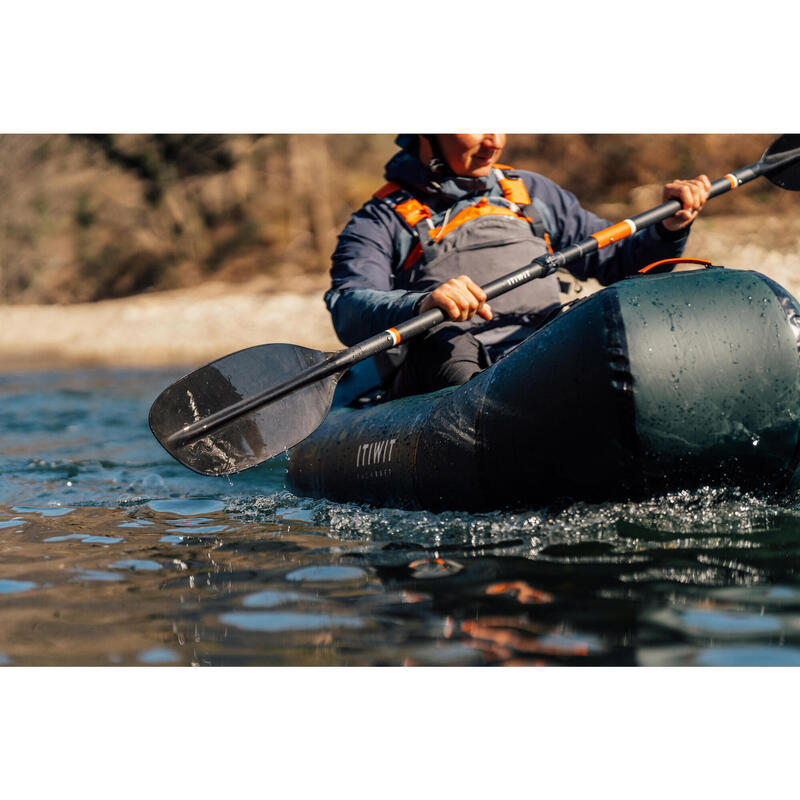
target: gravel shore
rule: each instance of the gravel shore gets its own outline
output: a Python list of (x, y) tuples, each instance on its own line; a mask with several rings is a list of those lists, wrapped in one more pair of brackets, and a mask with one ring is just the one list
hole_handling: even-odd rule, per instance
[(335, 335), (321, 296), (327, 287), (327, 276), (293, 280), (299, 291), (283, 291), (272, 282), (259, 281), (233, 285), (206, 283), (194, 289), (152, 293), (101, 302), (60, 306), (0, 306), (0, 371), (85, 366), (156, 367), (180, 366), (195, 367), (239, 349), (268, 342), (288, 342), (320, 349), (338, 349), (341, 345)]

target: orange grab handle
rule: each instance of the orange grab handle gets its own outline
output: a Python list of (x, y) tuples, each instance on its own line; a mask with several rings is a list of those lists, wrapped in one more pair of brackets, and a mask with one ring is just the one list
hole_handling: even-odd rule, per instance
[(701, 265), (707, 267), (711, 267), (711, 261), (697, 258), (685, 258), (679, 257), (677, 258), (673, 258), (665, 259), (651, 263), (638, 271), (641, 274), (646, 273), (658, 266), (669, 264), (686, 263), (691, 263)]

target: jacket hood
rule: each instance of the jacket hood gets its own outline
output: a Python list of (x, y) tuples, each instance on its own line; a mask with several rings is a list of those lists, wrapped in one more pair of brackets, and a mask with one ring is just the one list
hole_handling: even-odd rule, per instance
[(416, 137), (406, 134), (397, 137), (396, 143), (403, 148), (386, 164), (385, 171), (386, 180), (395, 182), (407, 188), (416, 194), (422, 194), (430, 198), (441, 197), (443, 202), (451, 203), (473, 196), (480, 196), (497, 184), (493, 173), (485, 177), (470, 177), (451, 175), (439, 175), (430, 171), (411, 151), (416, 146)]

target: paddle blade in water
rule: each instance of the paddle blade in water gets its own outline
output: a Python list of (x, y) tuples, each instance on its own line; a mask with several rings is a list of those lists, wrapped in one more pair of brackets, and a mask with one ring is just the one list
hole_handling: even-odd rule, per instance
[(151, 407), (149, 421), (152, 432), (164, 448), (182, 464), (201, 474), (218, 476), (232, 474), (254, 466), (294, 446), (317, 428), (327, 415), (340, 373), (318, 380), (246, 413), (187, 443), (175, 445), (169, 439), (187, 426), (293, 378), (304, 370), (325, 360), (327, 353), (289, 344), (268, 344), (242, 350), (219, 359), (181, 378), (162, 392)]
[(791, 156), (794, 150), (799, 157), (786, 166), (767, 173), (766, 177), (774, 184), (782, 188), (795, 191), (800, 190), (800, 134), (787, 134), (776, 139), (764, 153), (761, 160), (768, 162)]

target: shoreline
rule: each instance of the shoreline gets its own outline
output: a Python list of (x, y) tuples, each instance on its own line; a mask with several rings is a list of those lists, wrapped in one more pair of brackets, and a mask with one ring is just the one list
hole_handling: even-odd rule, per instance
[[(337, 350), (343, 347), (336, 336), (322, 298), (330, 283), (327, 271), (309, 274), (263, 276), (244, 283), (207, 282), (192, 288), (146, 293), (117, 299), (71, 305), (0, 305), (0, 373), (87, 367), (158, 368), (195, 368), (232, 352), (264, 343), (288, 342), (321, 350)], [(696, 221), (685, 253), (686, 257), (700, 257), (730, 268), (755, 269), (771, 277), (796, 296), (800, 294), (800, 222), (766, 214), (746, 217), (711, 217)], [(600, 288), (594, 280), (581, 285), (581, 297)], [(575, 284), (562, 300), (576, 296)]]
[(327, 274), (291, 279), (297, 291), (282, 291), (274, 280), (256, 280), (243, 284), (205, 283), (195, 288), (148, 293), (124, 298), (72, 305), (0, 306), (0, 372), (46, 370), (59, 368), (102, 367), (147, 368), (196, 367), (239, 349), (271, 342), (286, 342), (324, 350), (341, 348), (321, 296), (328, 287)]

